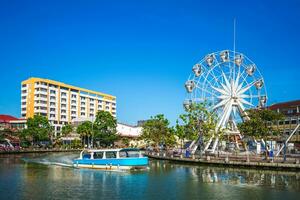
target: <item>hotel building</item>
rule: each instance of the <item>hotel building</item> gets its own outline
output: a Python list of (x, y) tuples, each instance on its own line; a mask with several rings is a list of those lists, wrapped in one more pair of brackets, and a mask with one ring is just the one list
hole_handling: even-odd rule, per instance
[(110, 112), (116, 118), (116, 97), (114, 96), (94, 91), (73, 86), (56, 81), (39, 78), (30, 78), (22, 82), (21, 87), (21, 116), (24, 118), (29, 118), (35, 115), (41, 115), (46, 116), (53, 127), (55, 131), (55, 137), (59, 134), (63, 125), (69, 123), (76, 118), (94, 118), (98, 110), (104, 110)]
[[(288, 135), (293, 131), (300, 122), (300, 100), (294, 100), (296, 101), (283, 102), (275, 104), (272, 105), (268, 107), (269, 109), (283, 114), (285, 120), (279, 121), (277, 125), (281, 132), (282, 133)], [(300, 130), (298, 130), (298, 133), (300, 133)]]

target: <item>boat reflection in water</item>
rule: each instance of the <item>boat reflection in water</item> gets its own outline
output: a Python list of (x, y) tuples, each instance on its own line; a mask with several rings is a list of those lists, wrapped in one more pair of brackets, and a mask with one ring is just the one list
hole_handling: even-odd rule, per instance
[(74, 167), (81, 168), (106, 169), (104, 170), (121, 170), (142, 169), (146, 169), (148, 166), (148, 157), (144, 157), (139, 149), (131, 148), (126, 148), (122, 149), (99, 149), (101, 150), (96, 149), (84, 150), (80, 153), (80, 157), (78, 159), (74, 159), (73, 163)]

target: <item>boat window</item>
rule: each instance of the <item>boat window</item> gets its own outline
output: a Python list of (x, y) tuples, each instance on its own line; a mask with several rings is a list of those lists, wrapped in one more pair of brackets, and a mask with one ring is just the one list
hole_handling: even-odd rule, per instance
[(103, 152), (94, 152), (94, 159), (102, 159), (103, 157)]
[(116, 158), (116, 152), (106, 152), (106, 158)]
[(139, 152), (137, 151), (128, 151), (127, 153), (127, 157), (139, 157)]
[(120, 157), (139, 157), (139, 152), (137, 151), (120, 151), (119, 154)]
[(90, 159), (91, 155), (88, 153), (87, 153), (83, 155), (83, 159)]
[(120, 151), (119, 153), (119, 157), (122, 158), (127, 157), (127, 152), (123, 151)]

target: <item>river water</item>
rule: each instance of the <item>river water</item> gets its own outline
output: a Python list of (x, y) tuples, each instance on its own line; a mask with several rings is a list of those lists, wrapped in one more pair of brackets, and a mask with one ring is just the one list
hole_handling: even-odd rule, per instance
[(300, 199), (300, 172), (293, 172), (224, 168), (207, 166), (185, 165), (164, 161), (150, 160), (149, 170), (134, 172), (115, 172), (84, 169), (77, 169), (67, 166), (72, 163), (72, 159), (79, 155), (72, 153), (43, 153), (36, 154), (0, 155), (0, 199), (223, 199), (281, 199)]

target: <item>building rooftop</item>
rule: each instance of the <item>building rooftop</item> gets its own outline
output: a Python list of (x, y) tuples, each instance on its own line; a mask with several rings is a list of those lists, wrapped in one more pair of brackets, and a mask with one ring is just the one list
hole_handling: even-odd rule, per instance
[(112, 95), (106, 94), (104, 93), (91, 90), (82, 88), (75, 86), (63, 83), (63, 82), (56, 81), (48, 79), (34, 77), (30, 77), (29, 79), (22, 81), (22, 84), (27, 84), (37, 82), (45, 82), (49, 84), (58, 85), (62, 87), (69, 88), (75, 90), (82, 91), (91, 94), (99, 95), (111, 100), (116, 100), (116, 97)]
[(0, 122), (4, 123), (8, 123), (12, 120), (17, 120), (19, 119), (10, 115), (8, 115), (0, 114)]
[(272, 105), (268, 107), (269, 109), (273, 110), (285, 108), (289, 108), (297, 106), (300, 106), (300, 100), (293, 100), (295, 101), (290, 101), (278, 103)]
[(18, 121), (25, 120), (27, 119), (20, 118), (20, 119), (10, 115), (4, 115), (0, 114), (0, 123), (8, 123), (12, 121), (16, 121), (14, 122)]

